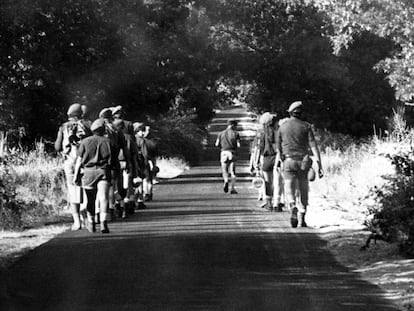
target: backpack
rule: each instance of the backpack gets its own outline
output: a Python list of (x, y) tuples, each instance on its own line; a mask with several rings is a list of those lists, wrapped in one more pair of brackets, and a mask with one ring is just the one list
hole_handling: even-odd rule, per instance
[(79, 146), (81, 140), (86, 137), (91, 135), (90, 129), (80, 120), (72, 120), (63, 124), (62, 129), (63, 138), (62, 139), (62, 150), (63, 154), (72, 158), (76, 158), (77, 154), (77, 150)]

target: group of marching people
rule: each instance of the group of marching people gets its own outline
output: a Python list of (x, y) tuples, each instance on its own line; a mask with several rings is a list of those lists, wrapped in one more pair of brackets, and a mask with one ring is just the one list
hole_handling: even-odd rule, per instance
[(158, 169), (156, 165), (157, 145), (151, 134), (150, 126), (143, 123), (127, 121), (123, 118), (123, 106), (110, 107), (102, 109), (99, 114), (99, 118), (92, 122), (88, 117), (87, 106), (75, 103), (70, 106), (67, 112), (68, 120), (60, 126), (55, 143), (56, 151), (61, 152), (64, 158), (63, 162), (68, 191), (68, 200), (73, 218), (72, 230), (80, 230), (83, 226), (91, 232), (96, 232), (96, 225), (100, 224), (100, 233), (109, 233), (108, 222), (116, 215), (121, 218), (126, 218), (128, 214), (132, 214), (136, 208), (142, 209), (146, 207), (144, 201), (152, 201), (153, 191), (153, 182)]

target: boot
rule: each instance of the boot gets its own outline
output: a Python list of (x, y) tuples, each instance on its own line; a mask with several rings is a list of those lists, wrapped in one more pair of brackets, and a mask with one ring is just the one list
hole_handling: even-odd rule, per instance
[(109, 233), (109, 229), (107, 223), (107, 221), (105, 220), (101, 222), (101, 232), (102, 234), (106, 234)]
[(305, 213), (302, 213), (302, 211), (299, 215), (299, 223), (301, 227), (307, 227), (307, 225), (305, 221)]
[(265, 208), (270, 211), (274, 211), (273, 210), (272, 200), (270, 199), (266, 199), (266, 204)]
[(297, 216), (298, 211), (297, 206), (296, 208), (295, 203), (290, 203), (290, 209), (291, 215), (290, 220), (292, 228), (296, 228), (298, 225), (298, 214)]

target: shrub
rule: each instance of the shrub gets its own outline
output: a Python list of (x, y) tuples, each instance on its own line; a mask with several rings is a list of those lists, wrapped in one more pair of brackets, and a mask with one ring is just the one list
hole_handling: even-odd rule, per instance
[(190, 112), (184, 112), (173, 109), (166, 114), (163, 115), (150, 126), (156, 131), (155, 135), (158, 140), (158, 145), (160, 156), (167, 157), (175, 157), (182, 158), (191, 164), (195, 164), (199, 162), (202, 150), (202, 142), (205, 136), (205, 131), (193, 122), (195, 115)]
[(54, 216), (60, 213), (63, 207), (66, 206), (66, 184), (60, 160), (49, 155), (44, 150), (44, 143), (38, 142), (35, 149), (29, 152), (13, 151), (1, 159), (0, 171), (1, 210), (0, 229), (15, 229), (26, 226), (29, 226), (45, 217)]
[(16, 188), (13, 179), (13, 172), (11, 168), (7, 159), (3, 157), (0, 160), (0, 229), (13, 229), (17, 228), (21, 226), (21, 205), (16, 199)]
[(387, 182), (380, 188), (373, 187), (369, 194), (375, 204), (369, 207), (368, 212), (370, 218), (364, 223), (375, 232), (381, 235), (384, 240), (391, 242), (397, 242), (402, 253), (413, 256), (414, 254), (414, 195), (413, 191), (414, 187), (414, 161), (409, 153), (399, 153), (392, 155), (388, 155), (396, 169), (396, 174), (384, 176)]

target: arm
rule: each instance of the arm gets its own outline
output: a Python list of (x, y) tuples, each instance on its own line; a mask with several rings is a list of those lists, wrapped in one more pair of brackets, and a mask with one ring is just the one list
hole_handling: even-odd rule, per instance
[(75, 168), (74, 172), (73, 183), (76, 185), (80, 185), (81, 181), (81, 179), (80, 170), (82, 165), (82, 161), (80, 156), (78, 156), (75, 163)]
[(318, 147), (312, 130), (310, 130), (309, 135), (309, 144), (314, 156), (316, 157), (316, 159), (318, 167), (318, 174), (319, 178), (322, 178), (324, 174), (324, 171), (322, 165), (321, 159), (320, 152)]
[(54, 144), (54, 147), (57, 152), (58, 152), (62, 151), (63, 147), (62, 146), (63, 138), (63, 134), (62, 127), (59, 127), (59, 128), (56, 140)]
[(219, 147), (220, 145), (220, 133), (217, 137), (215, 144), (216, 147)]

